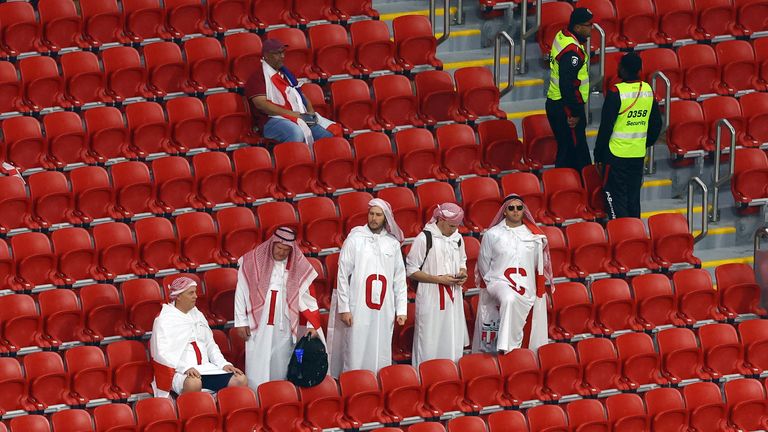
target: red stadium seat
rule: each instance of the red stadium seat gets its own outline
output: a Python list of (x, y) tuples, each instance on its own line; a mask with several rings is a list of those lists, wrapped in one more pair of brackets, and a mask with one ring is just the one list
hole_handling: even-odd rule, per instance
[(127, 322), (127, 314), (115, 286), (108, 284), (97, 284), (83, 287), (80, 292), (81, 303), (83, 308), (84, 324), (87, 331), (101, 337), (117, 336), (126, 337), (139, 337), (145, 333)]
[(134, 430), (136, 426), (136, 420), (134, 417), (133, 411), (128, 404), (115, 403), (113, 404), (103, 405), (95, 408), (93, 412), (93, 418), (96, 432), (106, 432), (110, 430), (120, 431), (121, 429), (126, 430)]
[[(552, 42), (559, 31), (567, 27), (573, 8), (572, 4), (561, 2), (549, 2), (541, 5), (542, 8), (541, 15), (542, 20), (539, 29), (536, 33), (536, 39), (542, 53), (550, 53)], [(602, 25), (602, 20), (601, 22), (598, 17), (597, 21)]]
[(179, 143), (171, 141), (171, 127), (165, 118), (164, 112), (161, 106), (154, 102), (141, 102), (128, 105), (125, 110), (129, 128), (131, 130), (132, 144), (147, 154), (162, 152), (177, 153), (188, 150)]
[(345, 410), (345, 415), (350, 419), (361, 424), (375, 421), (386, 423), (398, 422), (402, 419), (398, 417), (386, 412), (384, 405), (384, 399), (375, 376), (372, 371), (362, 370), (353, 370), (343, 372), (338, 379), (342, 397), (346, 399)]
[(395, 134), (395, 142), (400, 160), (400, 170), (407, 183), (414, 183), (419, 180), (435, 178), (441, 181), (450, 177), (440, 169), (440, 156), (434, 142), (434, 138), (428, 130), (419, 128), (412, 128), (400, 131)]
[(541, 227), (542, 228), (547, 238), (551, 259), (553, 274), (554, 277), (565, 277), (566, 273), (570, 267), (570, 252), (563, 232), (560, 228), (548, 226)]
[(572, 169), (568, 168), (554, 168), (544, 172), (542, 178), (547, 205), (547, 214), (557, 222), (572, 219), (578, 219), (593, 220), (595, 216), (592, 211), (588, 208), (586, 191), (582, 185), (579, 173)]
[(720, 321), (724, 321), (727, 317), (719, 310), (719, 296), (717, 291), (713, 288), (711, 278), (708, 271), (701, 269), (686, 269), (673, 273), (673, 281), (678, 302), (677, 309), (681, 317), (688, 317), (697, 321), (701, 320), (714, 319)]
[(261, 232), (257, 226), (255, 217), (252, 211), (248, 209), (240, 207), (223, 209), (216, 213), (217, 222), (221, 243), (222, 256), (227, 257), (231, 262), (235, 262), (244, 254), (260, 243), (261, 239)]
[(200, 199), (205, 202), (215, 204), (229, 203), (244, 204), (249, 201), (245, 195), (238, 190), (237, 177), (232, 166), (232, 162), (227, 154), (220, 152), (204, 152), (194, 156), (192, 160), (195, 173), (195, 178), (197, 185), (197, 193)]
[(184, 430), (220, 430), (221, 418), (216, 407), (215, 402), (210, 393), (202, 392), (187, 392), (180, 395), (177, 400), (177, 404), (179, 419), (184, 426)]
[(150, 38), (155, 38), (170, 39), (172, 36), (166, 27), (166, 18), (165, 11), (159, 0), (123, 0), (122, 4), (125, 17), (125, 32), (133, 39), (137, 41)]
[(422, 218), (425, 222), (430, 219), (436, 206), (447, 202), (458, 203), (456, 199), (453, 187), (450, 184), (442, 182), (430, 182), (419, 185), (416, 189), (416, 193), (419, 203), (419, 208), (422, 214)]
[(417, 416), (422, 417), (435, 417), (438, 413), (425, 408), (424, 395), (420, 385), (418, 376), (414, 368), (409, 365), (396, 364), (382, 368), (378, 374), (382, 392), (385, 397), (385, 406), (388, 411), (401, 418)]
[(337, 24), (341, 20), (345, 26), (349, 16), (343, 15), (339, 16), (339, 11), (334, 8), (333, 0), (323, 0), (319, 2), (312, 0), (295, 0), (294, 2), (292, 11), (297, 18), (306, 22), (327, 20)]
[[(39, 111), (44, 108), (60, 106), (64, 108), (70, 108), (74, 106), (71, 100), (68, 100), (64, 92), (64, 79), (59, 75), (57, 63), (51, 57), (41, 56), (23, 58), (18, 62), (18, 66), (24, 91), (26, 104), (30, 106), (33, 111)], [(0, 7), (16, 4), (26, 4), (28, 3), (13, 3), (1, 4)], [(0, 11), (0, 19), (2, 19), (2, 14)]]
[[(309, 47), (305, 34), (301, 30), (293, 28), (280, 28), (268, 32), (267, 39), (277, 39), (287, 45), (285, 52), (285, 56), (284, 65), (298, 78), (306, 78), (314, 80), (328, 77), (321, 77), (313, 68), (313, 61), (312, 52)], [(266, 6), (276, 5), (280, 3), (273, 0), (257, 0), (254, 4), (254, 8), (261, 2), (264, 9)]]
[(179, 146), (189, 149), (204, 147), (210, 148), (216, 150), (228, 147), (226, 142), (216, 140), (211, 134), (211, 120), (206, 116), (204, 105), (200, 99), (192, 97), (174, 98), (168, 102), (166, 106), (169, 122), (172, 128), (172, 138)]
[(176, 156), (170, 156), (153, 160), (152, 165), (152, 169), (154, 176), (154, 183), (157, 194), (157, 205), (163, 209), (163, 213), (170, 213), (179, 208), (185, 208), (189, 207), (202, 208), (204, 203), (199, 201), (195, 193), (194, 178), (193, 180), (187, 160), (182, 157)]
[(722, 81), (727, 84), (727, 88), (732, 88), (737, 91), (751, 89), (766, 90), (766, 83), (759, 80), (759, 65), (756, 61), (752, 45), (748, 42), (741, 40), (727, 41), (719, 43), (715, 46), (718, 62), (723, 65), (722, 74)]
[[(702, 103), (705, 119), (710, 125), (710, 139), (713, 145), (717, 136), (716, 129), (716, 122), (722, 119), (727, 119), (732, 124), (736, 131), (736, 140), (738, 145), (749, 147), (758, 147), (759, 143), (747, 134), (746, 120), (742, 115), (739, 103), (735, 98), (723, 96), (708, 99)], [(721, 147), (726, 148), (730, 142), (730, 135), (725, 132), (721, 132)]]
[(162, 213), (163, 210), (159, 208), (156, 202), (154, 194), (154, 188), (147, 165), (141, 162), (125, 162), (112, 166), (111, 171), (114, 184), (114, 189), (115, 211), (124, 218), (130, 218), (137, 214), (151, 212)]
[(690, 0), (677, 0), (661, 1), (655, 0), (654, 2), (656, 13), (659, 17), (659, 32), (670, 36), (673, 40), (688, 39), (692, 38), (695, 40), (709, 40), (713, 37), (698, 27), (698, 14), (694, 11), (692, 1)]
[(715, 379), (721, 377), (714, 371), (704, 370), (703, 352), (699, 349), (696, 337), (690, 329), (684, 328), (671, 328), (658, 332), (657, 337), (659, 352), (662, 359), (662, 373), (672, 384), (688, 379)]
[(64, 162), (58, 161), (49, 153), (48, 141), (43, 137), (40, 123), (36, 119), (25, 116), (8, 118), (2, 122), (2, 128), (6, 149), (6, 161), (12, 163), (21, 170), (38, 167), (52, 168), (57, 167), (61, 168), (65, 165)]
[(588, 333), (602, 336), (602, 330), (594, 324), (593, 315), (593, 306), (590, 300), (586, 287), (577, 281), (557, 284), (552, 297), (552, 320), (549, 326), (549, 333), (551, 338), (558, 341), (570, 340), (574, 335)]
[(603, 179), (597, 165), (587, 165), (582, 168), (581, 172), (588, 199), (588, 206), (594, 210), (596, 217), (601, 218), (607, 218), (605, 206), (605, 195), (603, 189)]
[(57, 160), (65, 164), (80, 162), (93, 163), (100, 162), (105, 162), (104, 156), (96, 154), (89, 146), (87, 135), (85, 133), (81, 118), (73, 112), (54, 112), (44, 117), (43, 121), (49, 145), (51, 155)]
[(735, 159), (735, 166), (731, 188), (734, 199), (742, 208), (751, 204), (753, 201), (768, 198), (768, 190), (766, 190), (766, 180), (768, 180), (768, 159), (762, 150), (754, 148), (744, 148), (736, 150)]
[(107, 89), (123, 99), (134, 97), (154, 97), (155, 93), (148, 88), (148, 73), (142, 64), (138, 51), (131, 47), (115, 47), (103, 51), (101, 55), (104, 67), (104, 71), (107, 81)]
[(738, 11), (738, 24), (744, 27), (745, 30), (753, 33), (766, 30), (767, 28), (764, 20), (768, 19), (768, 3), (764, 0), (735, 0), (734, 4)]
[[(475, 274), (475, 270), (480, 248), (480, 242), (476, 238), (468, 236), (463, 237), (467, 262), (467, 274)], [(474, 278), (468, 278), (463, 287), (465, 290), (477, 287)], [(468, 329), (473, 329), (473, 326), (468, 325)]]
[(244, 85), (257, 68), (260, 63), (262, 42), (260, 37), (255, 34), (247, 32), (242, 32), (224, 36), (224, 44), (229, 62), (229, 71), (240, 87)]
[(729, 35), (740, 36), (749, 35), (749, 31), (739, 24), (736, 23), (738, 9), (734, 7), (732, 0), (694, 0), (694, 7), (699, 16), (699, 25), (707, 33), (714, 35)]
[(354, 22), (350, 26), (350, 33), (355, 55), (355, 62), (370, 71), (388, 70), (394, 72), (398, 72), (402, 71), (402, 67), (397, 63), (396, 56), (395, 44), (390, 38), (389, 30), (385, 22), (376, 20), (366, 20)]
[(21, 92), (21, 84), (16, 69), (12, 63), (7, 61), (0, 61), (0, 112), (10, 112), (14, 111), (29, 112), (30, 106), (26, 105)]
[(168, 25), (175, 37), (199, 33), (206, 34), (211, 34), (212, 32), (208, 25), (207, 18), (207, 11), (205, 6), (201, 0), (164, 0), (165, 7)]
[(468, 404), (464, 397), (464, 383), (460, 380), (457, 368), (453, 361), (444, 359), (434, 359), (419, 364), (419, 374), (421, 379), (422, 387), (425, 391), (425, 401), (428, 409), (435, 410), (441, 413), (459, 410), (465, 412), (480, 411), (480, 406)]
[(487, 428), (483, 419), (475, 416), (464, 416), (462, 417), (457, 417), (448, 421), (447, 432), (487, 432)]
[(487, 164), (483, 163), (483, 157), (481, 153), (483, 149), (477, 144), (474, 132), (470, 126), (459, 124), (451, 124), (437, 129), (437, 134), (438, 147), (440, 152), (442, 169), (447, 172), (457, 176), (461, 176), (470, 174), (487, 175), (498, 171), (494, 168), (486, 168)]
[(13, 294), (0, 297), (0, 319), (3, 339), (2, 343), (8, 350), (12, 352), (25, 347), (43, 347), (48, 348), (59, 345), (59, 341), (52, 340), (41, 333), (41, 317), (37, 310), (35, 302), (31, 296), (24, 294)]
[(108, 90), (106, 77), (99, 64), (98, 58), (94, 53), (86, 51), (75, 51), (62, 55), (60, 60), (65, 82), (65, 91), (67, 96), (71, 99), (77, 101), (77, 104), (100, 102), (109, 104), (113, 104), (123, 99)]
[(762, 316), (766, 315), (766, 311), (760, 305), (760, 295), (761, 291), (759, 286), (756, 282), (754, 273), (749, 265), (741, 263), (732, 263), (719, 266), (715, 269), (718, 290), (720, 293), (720, 300), (721, 308), (727, 311), (739, 314), (752, 313)]
[(0, 198), (0, 233), (5, 234), (12, 229), (28, 226), (35, 227), (40, 227), (39, 223), (33, 221), (30, 205), (24, 183), (14, 176), (0, 178), (0, 191), (2, 191), (2, 198)]
[(28, 391), (28, 384), (25, 379), (19, 360), (12, 358), (0, 358), (0, 381), (3, 385), (4, 391), (0, 396), (0, 409), (4, 412), (17, 410), (42, 411), (45, 407), (45, 405), (29, 398)]
[(249, 388), (243, 387), (228, 387), (220, 390), (217, 394), (220, 415), (223, 423), (227, 431), (244, 430), (260, 430), (262, 423), (262, 414), (254, 391)]
[(65, 275), (67, 279), (78, 280), (90, 279), (105, 280), (107, 275), (98, 270), (98, 258), (90, 237), (88, 231), (82, 228), (72, 227), (54, 231), (51, 236), (55, 252), (58, 257), (58, 268), (61, 273)]
[(768, 403), (765, 399), (765, 390), (762, 384), (757, 379), (740, 379), (731, 381), (725, 383), (724, 392), (727, 405), (730, 412), (730, 422), (742, 430), (754, 430), (766, 428), (766, 416), (768, 416)]
[(405, 70), (411, 70), (414, 66), (426, 64), (438, 69), (442, 69), (443, 63), (436, 56), (437, 41), (433, 33), (432, 27), (428, 18), (424, 16), (414, 15), (404, 15), (394, 19), (392, 23), (394, 36), (394, 40), (397, 50), (398, 61)]
[(269, 202), (257, 207), (257, 215), (263, 234), (264, 239), (268, 239), (279, 226), (288, 227), (294, 229), (297, 233), (297, 241), (301, 242), (302, 232), (298, 229), (299, 221), (293, 206), (286, 202)]
[(660, 214), (651, 216), (648, 220), (649, 231), (651, 239), (654, 245), (654, 260), (663, 268), (668, 268), (677, 263), (687, 263), (697, 267), (701, 266), (701, 261), (693, 255), (693, 237), (688, 231), (687, 221), (684, 215), (669, 213), (667, 214)]
[(747, 127), (747, 135), (751, 136), (756, 141), (761, 144), (768, 142), (768, 131), (763, 126), (764, 120), (767, 113), (768, 105), (768, 95), (758, 92), (754, 92), (743, 96), (739, 99), (742, 115), (745, 120)]
[(37, 5), (40, 18), (41, 38), (48, 46), (51, 51), (57, 51), (62, 48), (75, 47), (84, 48), (97, 47), (99, 43), (91, 40), (87, 40), (82, 33), (82, 20), (77, 11), (75, 3), (71, 0), (58, 1), (56, 0), (41, 0)]
[(768, 353), (766, 350), (768, 339), (768, 326), (764, 320), (750, 320), (739, 323), (739, 332), (741, 341), (745, 348), (746, 359), (747, 363), (761, 370), (768, 370)]
[(689, 92), (691, 98), (695, 98), (702, 94), (718, 93), (719, 94), (733, 94), (733, 89), (728, 89), (721, 80), (721, 66), (718, 62), (714, 49), (710, 46), (706, 45), (695, 44), (681, 47), (678, 51), (679, 61), (684, 74), (685, 87), (682, 91)]
[(344, 399), (341, 398), (336, 381), (329, 374), (321, 383), (313, 387), (300, 387), (299, 390), (301, 399), (304, 404), (305, 419), (307, 424), (312, 427), (321, 428), (340, 427), (344, 428), (359, 427), (361, 424), (350, 420), (344, 415)]
[[(670, 81), (671, 86), (670, 90), (672, 97), (690, 98), (689, 94), (683, 91), (683, 79), (681, 70), (676, 52), (669, 48), (654, 48), (652, 49), (640, 51), (640, 55), (643, 62), (641, 77), (646, 81), (650, 82), (652, 74), (660, 70)], [(658, 98), (663, 98), (666, 90), (666, 85), (659, 85), (655, 93)], [(685, 19), (685, 12), (681, 11), (681, 19)], [(690, 0), (678, 0), (685, 3)], [(674, 13), (669, 16), (676, 16)], [(671, 27), (676, 28), (676, 26)]]
[(329, 104), (326, 99), (323, 89), (318, 84), (312, 83), (304, 83), (301, 87), (301, 92), (305, 99), (309, 101), (316, 113), (317, 113), (328, 119), (334, 119), (334, 115)]
[(673, 101), (670, 107), (670, 123), (666, 139), (669, 150), (676, 158), (681, 158), (690, 152), (703, 150), (708, 151), (714, 150), (714, 146), (709, 141), (709, 125), (705, 120), (703, 111), (700, 104), (694, 101), (681, 101)]
[(134, 227), (142, 261), (142, 265), (146, 267), (150, 273), (155, 273), (160, 270), (174, 268), (182, 270), (192, 267), (196, 267), (196, 263), (189, 261), (189, 259), (180, 255), (179, 242), (175, 235), (172, 225), (169, 220), (161, 217), (151, 217), (153, 218), (142, 219), (137, 222)]
[[(132, 41), (132, 39), (124, 33), (124, 17), (120, 10), (116, 0), (80, 0), (80, 10), (83, 20), (83, 33), (85, 38), (100, 44), (112, 43), (116, 42), (125, 43)], [(133, 41), (141, 41), (134, 38)]]
[(44, 234), (37, 232), (21, 233), (11, 238), (11, 248), (16, 268), (16, 278), (12, 285), (21, 285), (26, 289), (30, 289), (35, 285), (52, 283), (58, 286), (71, 285), (74, 281), (70, 279), (65, 279), (65, 275), (61, 274), (57, 271), (57, 258), (53, 253), (48, 237)]
[(154, 378), (152, 367), (150, 363), (147, 359), (147, 351), (141, 342), (132, 340), (130, 341), (119, 341), (108, 345), (106, 350), (112, 375), (112, 382), (120, 390), (130, 394), (147, 393), (152, 393), (151, 383)]
[(11, 288), (11, 284), (15, 270), (15, 266), (10, 253), (7, 243), (3, 240), (0, 244), (0, 286), (3, 289)]
[(309, 38), (313, 53), (314, 65), (318, 73), (322, 76), (329, 76), (343, 74), (349, 74), (356, 76), (363, 74), (367, 75), (370, 71), (362, 69), (355, 65), (354, 50), (348, 40), (348, 35), (346, 29), (342, 26), (338, 24), (322, 24), (308, 28)]
[(337, 8), (343, 15), (350, 16), (364, 15), (378, 20), (379, 14), (377, 10), (373, 9), (371, 0), (335, 0), (334, 3), (336, 10)]
[(169, 93), (180, 92), (204, 91), (200, 88), (194, 88), (188, 83), (189, 75), (188, 77), (189, 66), (183, 59), (179, 46), (171, 42), (157, 42), (145, 46), (144, 51), (145, 66), (148, 72), (148, 77), (149, 89), (158, 96), (164, 96)]
[[(30, 396), (46, 405), (64, 404), (71, 405), (84, 405), (87, 399), (71, 391), (69, 384), (69, 377), (65, 371), (63, 362), (59, 354), (54, 352), (36, 352), (24, 356), (23, 363), (26, 376), (29, 383), (29, 392)], [(31, 429), (19, 429), (27, 431)]]
[(235, 171), (238, 176), (239, 182), (239, 189), (249, 197), (256, 199), (271, 197), (282, 197), (293, 196), (293, 194), (279, 189), (275, 180), (275, 173), (274, 168), (270, 154), (266, 148), (260, 147), (249, 147), (236, 150), (232, 155), (234, 161)]
[(221, 258), (220, 245), (217, 229), (210, 214), (203, 212), (193, 212), (180, 215), (176, 218), (176, 227), (180, 245), (181, 256), (194, 263), (200, 265), (215, 263), (222, 264), (226, 264), (230, 261)]
[(500, 371), (496, 361), (492, 355), (485, 353), (466, 354), (458, 360), (458, 365), (465, 388), (465, 397), (467, 402), (474, 406), (486, 407), (495, 405), (508, 406), (519, 405), (521, 401), (511, 400), (505, 397), (504, 392), (504, 377), (500, 376)]
[[(374, 95), (377, 106), (378, 122), (385, 130), (390, 130), (397, 126), (408, 125), (423, 126), (424, 122), (419, 117), (418, 111), (419, 107), (418, 100), (414, 94), (410, 80), (404, 76), (398, 75), (386, 75), (377, 77), (373, 81), (373, 85)], [(363, 21), (352, 25), (370, 22), (374, 23), (378, 21)]]
[(555, 224), (546, 214), (546, 208), (544, 199), (544, 195), (541, 190), (541, 186), (538, 177), (531, 173), (521, 173), (511, 173), (503, 176), (501, 180), (502, 191), (504, 196), (516, 194), (522, 198), (536, 221), (540, 223), (549, 224)]
[(655, 9), (651, 0), (616, 0), (616, 4), (617, 17), (620, 23), (621, 32), (618, 38), (619, 44), (629, 47), (644, 43), (669, 44), (674, 43), (674, 38), (667, 34), (659, 32), (658, 23), (658, 18), (655, 14)]
[(403, 184), (404, 180), (398, 175), (398, 160), (396, 155), (392, 151), (390, 140), (384, 133), (378, 132), (368, 132), (356, 136), (353, 138), (358, 174), (362, 181), (378, 184), (387, 183)]
[(99, 347), (91, 346), (78, 346), (65, 351), (66, 366), (71, 378), (71, 387), (74, 392), (88, 399), (106, 398), (111, 399), (124, 399), (128, 397), (127, 393), (120, 391), (116, 391), (112, 386), (112, 375), (106, 363), (106, 359), (103, 352)]
[(652, 270), (656, 270), (660, 267), (652, 259), (652, 244), (646, 232), (645, 227), (641, 219), (633, 218), (620, 218), (608, 221), (606, 229), (611, 247), (612, 247), (613, 259), (617, 266), (632, 269), (646, 268)]
[(641, 330), (645, 327), (637, 323), (635, 312), (636, 308), (634, 300), (632, 299), (629, 287), (625, 281), (621, 279), (601, 279), (594, 282), (591, 286), (592, 298), (595, 305), (595, 320), (604, 330), (602, 331), (611, 333), (616, 330), (628, 329)]
[(537, 352), (544, 379), (544, 385), (550, 392), (561, 396), (575, 394), (586, 396), (597, 395), (599, 389), (589, 386), (583, 382), (583, 372), (582, 367), (578, 362), (576, 352), (570, 344), (564, 343), (552, 343), (539, 347)]
[(46, 417), (42, 415), (34, 414), (15, 418), (10, 421), (10, 432), (50, 432), (50, 424)]
[(262, 23), (267, 26), (285, 24), (296, 27), (299, 23), (292, 13), (292, 1), (288, 0), (281, 0), (277, 1), (271, 0), (253, 0), (252, 5), (251, 16), (255, 18), (257, 22)]
[(211, 132), (213, 141), (219, 142), (223, 142), (228, 145), (241, 143), (256, 144), (260, 142), (260, 137), (252, 129), (252, 121), (243, 99), (240, 95), (228, 92), (226, 93), (219, 93), (210, 95), (206, 100), (208, 115), (211, 121)]
[(139, 430), (148, 430), (151, 425), (159, 422), (173, 429), (179, 430), (181, 426), (177, 416), (173, 401), (169, 398), (157, 397), (139, 400), (134, 407)]
[(318, 250), (330, 248), (341, 247), (342, 241), (342, 232), (341, 234), (342, 223), (337, 213), (335, 204), (329, 197), (312, 197), (299, 201), (298, 206), (299, 220), (303, 230), (303, 238), (306, 246), (313, 250)]
[(457, 90), (459, 94), (462, 113), (467, 119), (471, 120), (484, 116), (494, 116), (500, 119), (506, 119), (506, 113), (499, 108), (499, 99), (500, 95), (499, 90), (494, 81), (493, 75), (489, 69), (483, 66), (467, 67), (456, 70), (454, 74)]
[(273, 150), (276, 172), (277, 182), (280, 187), (294, 194), (309, 193), (322, 194), (334, 191), (333, 189), (320, 183), (317, 177), (317, 166), (313, 160), (308, 147), (305, 143), (289, 142), (285, 142), (275, 146)]
[(466, 122), (466, 118), (459, 112), (459, 94), (455, 89), (451, 76), (447, 72), (438, 70), (432, 71), (430, 70), (417, 74), (415, 80), (416, 95), (419, 101), (419, 112), (424, 123), (432, 125), (438, 122), (450, 121), (462, 123)]
[(392, 207), (395, 218), (405, 237), (408, 238), (415, 237), (421, 231), (423, 226), (421, 216), (413, 193), (411, 189), (404, 187), (393, 187), (379, 190), (378, 197), (388, 202)]
[(54, 51), (54, 47), (46, 44), (40, 37), (42, 33), (40, 27), (40, 23), (36, 20), (35, 11), (31, 3), (23, 2), (14, 2), (8, 3), (0, 4), (0, 22), (2, 22), (2, 31), (3, 49), (7, 54), (14, 57), (21, 53), (32, 52), (45, 52)]
[(321, 183), (334, 190), (351, 188), (356, 189), (372, 188), (375, 185), (371, 182), (367, 183), (360, 182), (357, 177), (357, 169), (353, 153), (348, 141), (340, 137), (331, 137), (321, 139), (315, 142), (313, 146), (313, 150), (315, 155), (315, 161), (318, 167), (318, 179)]
[(305, 430), (301, 427), (303, 420), (303, 406), (299, 400), (299, 396), (295, 386), (291, 382), (283, 380), (274, 380), (260, 384), (257, 391), (261, 407), (264, 413), (264, 424), (271, 430)]
[[(519, 411), (502, 411), (491, 414), (487, 419), (489, 432), (528, 432), (528, 427), (526, 417)], [(412, 427), (410, 431), (414, 431)]]
[(660, 356), (655, 350), (652, 339), (646, 334), (642, 333), (628, 333), (619, 336), (616, 340), (617, 349), (622, 366), (622, 372), (625, 381), (639, 385), (649, 384), (653, 383), (658, 384), (664, 384), (669, 381), (661, 375), (661, 363)]
[(740, 342), (736, 329), (732, 325), (720, 323), (706, 325), (700, 328), (698, 333), (704, 355), (705, 367), (712, 370), (721, 375), (737, 374), (746, 375), (759, 375), (760, 371), (757, 367), (745, 364), (745, 348)]
[(218, 268), (205, 272), (204, 279), (207, 295), (210, 299), (210, 309), (213, 314), (223, 317), (229, 321), (234, 319), (234, 296), (237, 279), (237, 270), (225, 268)]
[(582, 222), (566, 226), (566, 232), (567, 240), (570, 252), (570, 267), (566, 271), (566, 275), (572, 278), (582, 278), (588, 275), (598, 273), (607, 273), (614, 275), (626, 273), (629, 269), (615, 266), (612, 260), (611, 249), (602, 226), (595, 222)]
[(690, 426), (694, 427), (698, 430), (709, 432), (714, 432), (728, 428), (728, 411), (726, 406), (723, 402), (723, 397), (717, 384), (709, 382), (698, 382), (684, 387), (684, 396), (686, 405), (690, 413)]
[(158, 315), (165, 301), (164, 294), (156, 281), (149, 279), (133, 279), (125, 281), (121, 284), (120, 289), (128, 314), (128, 320), (133, 326), (145, 331), (151, 331), (154, 320)]
[(562, 408), (556, 405), (542, 405), (533, 407), (527, 411), (527, 415), (529, 426), (531, 432), (564, 432), (569, 431), (566, 415)]
[(95, 226), (93, 230), (94, 243), (99, 254), (99, 266), (104, 269), (105, 274), (117, 275), (134, 273), (141, 274), (146, 273), (146, 269), (140, 264), (138, 249), (131, 230), (126, 224), (120, 223), (108, 223)]
[(137, 158), (147, 156), (142, 150), (132, 144), (130, 134), (125, 124), (122, 114), (117, 108), (111, 107), (96, 107), (85, 112), (85, 117), (86, 127), (90, 143), (90, 147), (96, 155), (109, 159), (120, 157)]
[(549, 389), (543, 387), (543, 372), (539, 365), (536, 355), (533, 351), (525, 348), (519, 348), (506, 353), (498, 357), (501, 374), (505, 380), (505, 395), (512, 400), (524, 401), (533, 400), (555, 400), (560, 397), (551, 393)]
[(91, 342), (94, 340), (88, 334), (84, 332), (82, 321), (83, 320), (82, 311), (78, 302), (77, 297), (73, 291), (64, 289), (65, 290), (50, 290), (42, 292), (38, 297), (38, 301), (40, 309), (40, 314), (42, 318), (42, 333), (55, 340), (66, 342), (76, 341), (87, 342)]
[(343, 233), (348, 233), (353, 227), (367, 224), (368, 206), (368, 202), (373, 199), (372, 195), (366, 192), (351, 192), (353, 193), (343, 194), (339, 196), (337, 201), (341, 218), (344, 225)]
[(376, 131), (380, 131), (381, 127), (376, 120), (376, 105), (370, 96), (370, 91), (367, 84), (362, 80), (353, 79), (337, 81), (331, 84), (331, 96), (333, 101), (334, 113), (334, 118), (343, 125), (346, 133), (350, 133), (356, 130), (361, 130), (368, 129)]
[(645, 431), (650, 430), (650, 419), (646, 414), (645, 406), (641, 397), (636, 394), (622, 394), (611, 396), (606, 399), (606, 406), (609, 422), (613, 425), (613, 430), (630, 431)]
[(610, 431), (610, 425), (607, 420), (606, 412), (602, 403), (596, 400), (588, 399), (581, 399), (569, 403), (567, 407), (567, 412), (569, 420), (569, 425), (575, 430), (583, 430), (606, 431)]
[(110, 183), (109, 175), (104, 168), (93, 166), (79, 168), (70, 172), (70, 178), (74, 203), (74, 209), (90, 219), (94, 219), (116, 217), (122, 217), (118, 212), (113, 211), (114, 205), (114, 192)]
[[(184, 47), (184, 51), (189, 68), (190, 80), (196, 88), (205, 90), (218, 87), (233, 88), (237, 85), (229, 77), (228, 61), (218, 40), (214, 38), (204, 38), (194, 38), (185, 42)], [(216, 5), (210, 4), (213, 9)]]
[(501, 197), (498, 184), (494, 179), (483, 177), (473, 177), (465, 180), (460, 183), (460, 189), (463, 203), (466, 213), (464, 221), (464, 225), (480, 231), (490, 227), (493, 220), (501, 204), (502, 197)]
[(654, 389), (645, 394), (645, 400), (647, 407), (649, 419), (651, 419), (653, 430), (678, 430), (689, 427), (689, 413), (686, 407), (681, 394), (677, 389), (667, 388)]
[(584, 371), (584, 382), (600, 391), (612, 389), (628, 390), (635, 388), (621, 376), (621, 367), (615, 347), (609, 339), (603, 338), (589, 338), (578, 342), (577, 346), (579, 361)]
[(677, 313), (677, 302), (673, 293), (669, 278), (665, 275), (659, 274), (643, 274), (632, 279), (632, 286), (637, 307), (637, 315), (638, 321), (648, 323), (655, 327), (672, 324), (678, 326), (693, 325), (694, 321), (692, 319), (684, 320)]
[(217, 32), (221, 33), (228, 30), (238, 29), (243, 28), (251, 30), (259, 27), (257, 22), (252, 19), (250, 15), (251, 2), (248, 0), (213, 0), (207, 3), (209, 7), (209, 19), (211, 27)]

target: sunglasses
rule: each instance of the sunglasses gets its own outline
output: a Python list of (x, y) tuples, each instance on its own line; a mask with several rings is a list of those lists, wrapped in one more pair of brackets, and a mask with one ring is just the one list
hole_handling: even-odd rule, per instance
[(518, 206), (513, 205), (509, 205), (507, 208), (507, 210), (511, 211), (515, 211), (515, 210), (519, 211), (523, 211), (524, 207), (523, 205), (516, 205)]

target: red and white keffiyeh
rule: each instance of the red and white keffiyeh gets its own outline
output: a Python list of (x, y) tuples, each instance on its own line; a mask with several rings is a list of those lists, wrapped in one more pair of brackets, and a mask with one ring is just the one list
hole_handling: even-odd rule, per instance
[(403, 242), (404, 236), (402, 231), (397, 224), (391, 205), (382, 199), (378, 198), (374, 198), (368, 202), (368, 208), (377, 207), (381, 208), (384, 214), (386, 223), (385, 229), (397, 239), (401, 243)]

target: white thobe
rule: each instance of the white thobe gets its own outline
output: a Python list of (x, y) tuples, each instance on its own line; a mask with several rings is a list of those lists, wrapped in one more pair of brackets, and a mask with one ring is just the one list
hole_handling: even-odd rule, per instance
[[(286, 283), (288, 274), (286, 270), (286, 261), (275, 261), (270, 278), (269, 289), (265, 299), (258, 325), (255, 325), (251, 311), (250, 291), (244, 275), (241, 257), (235, 296), (235, 327), (247, 326), (251, 329), (251, 335), (245, 343), (245, 371), (250, 388), (256, 390), (259, 384), (273, 380), (286, 380), (288, 366), (296, 341), (291, 329), (290, 312), (287, 304), (286, 291)], [(313, 278), (309, 278), (299, 290), (299, 311), (317, 310), (316, 300), (310, 295), (309, 288)], [(300, 334), (304, 332), (304, 325), (298, 329)], [(307, 322), (306, 327), (312, 328), (311, 324)]]
[[(329, 320), (328, 339), (330, 373), (336, 377), (346, 370), (366, 369), (375, 372), (392, 363), (391, 348), (395, 315), (407, 315), (407, 290), (405, 278), (405, 270), (399, 241), (385, 230), (375, 235), (366, 225), (354, 228), (343, 244), (338, 265), (337, 289), (333, 293)], [(352, 312), (353, 325), (349, 328), (340, 320), (340, 313)]]
[[(413, 367), (417, 368), (420, 363), (433, 359), (450, 359), (456, 361), (463, 355), (463, 347), (469, 344), (469, 339), (463, 305), (463, 294), (461, 285), (445, 286), (419, 282), (416, 296), (416, 311), (412, 358)], [(435, 223), (425, 225), (425, 231), (430, 231), (432, 238), (432, 248), (426, 252), (426, 235), (422, 232), (416, 237), (406, 259), (406, 272), (409, 277), (420, 270), (433, 276), (458, 274), (460, 269), (466, 269), (466, 255), (462, 236), (457, 232), (448, 237), (444, 236)]]

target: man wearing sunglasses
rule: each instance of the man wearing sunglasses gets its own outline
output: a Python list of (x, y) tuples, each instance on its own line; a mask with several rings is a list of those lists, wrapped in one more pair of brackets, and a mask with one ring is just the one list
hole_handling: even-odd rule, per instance
[[(521, 197), (513, 194), (507, 197), (492, 223), (492, 227), (484, 234), (477, 262), (477, 285), (486, 289), (481, 289), (472, 351), (497, 352), (505, 353), (523, 345), (533, 349), (547, 343), (546, 280), (552, 281), (551, 263), (545, 235), (536, 223)], [(524, 326), (531, 319), (531, 331), (527, 341), (524, 335)]]

